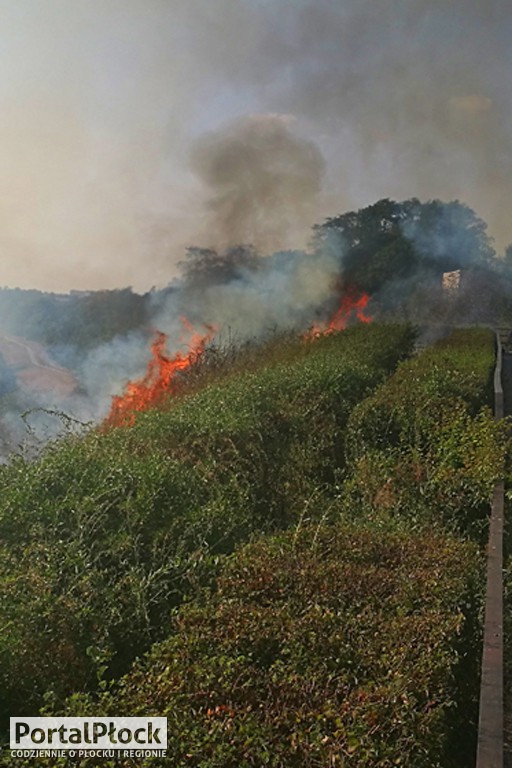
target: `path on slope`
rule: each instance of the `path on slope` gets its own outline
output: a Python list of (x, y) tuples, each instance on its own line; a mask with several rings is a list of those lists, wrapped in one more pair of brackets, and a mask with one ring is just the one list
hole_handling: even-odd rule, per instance
[(44, 348), (40, 344), (0, 332), (0, 351), (7, 363), (14, 371), (18, 385), (24, 390), (40, 392), (52, 392), (60, 396), (67, 396), (76, 391), (78, 384), (74, 376), (69, 370), (56, 365), (52, 362)]

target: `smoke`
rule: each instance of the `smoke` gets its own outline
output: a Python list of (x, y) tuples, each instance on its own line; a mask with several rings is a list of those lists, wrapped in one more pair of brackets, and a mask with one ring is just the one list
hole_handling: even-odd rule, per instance
[(462, 199), (487, 220), (499, 246), (510, 240), (511, 231), (502, 202), (510, 196), (512, 105), (508, 69), (511, 53), (505, 42), (512, 28), (512, 15), (506, 3), (477, 0), (458, 0), (448, 3), (419, 0), (393, 0), (332, 3), (328, 0), (293, 3), (284, 1), (271, 4), (275, 45), (271, 45), (274, 71), (286, 70), (287, 78), (275, 78), (274, 97), (284, 110), (300, 116), (317, 136), (322, 136), (321, 147), (327, 161), (334, 213), (339, 211), (338, 197), (341, 190), (344, 207), (360, 207), (382, 197)]
[(259, 115), (238, 120), (224, 129), (201, 138), (192, 148), (191, 165), (208, 190), (206, 221), (203, 226), (203, 233), (198, 232), (198, 243), (204, 238), (208, 244), (223, 248), (240, 243), (249, 243), (266, 252), (303, 243), (314, 220), (324, 167), (323, 159), (319, 150), (313, 143), (293, 134), (289, 126), (290, 119), (282, 115)]
[(141, 331), (118, 336), (108, 342), (101, 344), (94, 348), (84, 356), (77, 367), (77, 374), (86, 394), (86, 398), (76, 397), (68, 404), (72, 406), (71, 412), (78, 415), (82, 420), (98, 421), (108, 414), (112, 396), (121, 392), (126, 382), (139, 377), (144, 370), (148, 356), (148, 335)]
[(232, 331), (238, 340), (257, 338), (272, 331), (294, 330), (303, 331), (318, 319), (318, 313), (328, 313), (339, 295), (342, 267), (339, 254), (323, 252), (315, 256), (301, 251), (276, 252), (267, 258), (260, 257), (251, 267), (234, 268), (226, 280), (218, 281), (199, 280), (190, 284), (184, 283), (181, 291), (172, 294), (155, 310), (155, 324), (173, 339), (179, 338), (179, 317), (184, 314), (195, 324), (206, 323), (217, 327), (223, 332)]
[(512, 105), (510, 80), (512, 16), (507, 0), (357, 0), (217, 0), (92, 0), (70, 3), (65, 0), (4, 0), (0, 9), (2, 72), (0, 76), (0, 240), (4, 284), (58, 291), (133, 286), (139, 291), (169, 282), (188, 244), (228, 246), (230, 236), (266, 249), (303, 247), (309, 224), (345, 210), (362, 207), (382, 197), (461, 199), (486, 220), (499, 248), (512, 240), (512, 227), (506, 204), (512, 193)]

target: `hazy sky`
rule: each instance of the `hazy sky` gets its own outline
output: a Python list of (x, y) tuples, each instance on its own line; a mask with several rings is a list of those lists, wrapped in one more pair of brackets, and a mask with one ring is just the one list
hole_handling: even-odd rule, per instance
[(507, 211), (512, 190), (512, 3), (503, 0), (0, 0), (0, 285), (62, 290), (133, 286), (138, 291), (169, 282), (188, 244), (219, 246), (249, 240), (264, 250), (305, 245), (311, 223), (384, 197), (457, 198), (472, 206), (487, 222), (499, 248), (512, 241), (512, 218)]

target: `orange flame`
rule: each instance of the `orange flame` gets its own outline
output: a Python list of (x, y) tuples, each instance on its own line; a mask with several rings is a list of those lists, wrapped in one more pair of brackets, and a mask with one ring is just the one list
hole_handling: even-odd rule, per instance
[[(174, 394), (178, 391), (178, 373), (187, 369), (201, 357), (205, 350), (207, 344), (217, 332), (217, 327), (205, 325), (206, 333), (198, 333), (186, 318), (181, 317), (180, 321), (188, 335), (188, 353), (177, 352), (172, 359), (165, 354), (167, 338), (165, 333), (158, 331), (151, 346), (152, 357), (148, 364), (144, 378), (126, 384), (123, 393), (112, 397), (111, 410), (104, 423), (106, 427), (130, 426), (135, 423), (136, 414), (159, 404), (166, 396)], [(345, 329), (354, 313), (359, 322), (370, 323), (373, 318), (364, 312), (371, 298), (364, 292), (358, 297), (352, 291), (343, 297), (340, 305), (326, 326), (314, 326), (303, 338), (311, 339)]]
[(343, 297), (340, 305), (329, 321), (327, 326), (315, 326), (306, 334), (306, 338), (315, 338), (322, 335), (326, 335), (334, 332), (344, 330), (355, 313), (355, 317), (361, 322), (367, 324), (372, 322), (373, 317), (364, 313), (370, 300), (370, 296), (363, 292), (360, 296), (356, 296), (352, 291)]
[(122, 395), (113, 396), (109, 415), (105, 421), (105, 426), (130, 426), (134, 424), (136, 413), (145, 411), (161, 402), (167, 395), (177, 393), (177, 374), (191, 366), (204, 353), (206, 345), (212, 338), (217, 330), (212, 326), (205, 326), (207, 333), (201, 334), (196, 331), (186, 318), (181, 316), (180, 320), (189, 337), (187, 344), (188, 348), (188, 353), (177, 352), (172, 358), (167, 356), (165, 352), (167, 337), (165, 333), (158, 331), (151, 346), (152, 357), (148, 364), (146, 372), (143, 378), (126, 384)]
[(344, 296), (340, 306), (331, 319), (328, 326), (328, 331), (339, 331), (345, 329), (350, 318), (354, 312), (359, 321), (367, 324), (372, 322), (373, 318), (364, 312), (370, 300), (369, 294), (363, 293), (357, 298), (350, 294)]

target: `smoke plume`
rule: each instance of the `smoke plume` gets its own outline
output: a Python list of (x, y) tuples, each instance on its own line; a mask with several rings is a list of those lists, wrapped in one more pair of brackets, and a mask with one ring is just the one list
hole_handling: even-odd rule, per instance
[[(304, 327), (334, 303), (344, 279), (343, 243), (309, 256), (310, 225), (381, 199), (463, 200), (486, 222), (499, 250), (512, 240), (512, 227), (506, 202), (512, 195), (511, 11), (506, 0), (267, 0), (84, 0), (70, 3), (66, 0), (4, 0), (0, 9), (2, 68), (0, 75), (0, 237), (3, 276), (0, 284), (60, 291), (133, 287), (140, 292), (175, 281), (174, 289), (152, 294), (152, 323), (175, 339), (179, 338), (181, 312), (197, 323), (213, 323), (247, 338), (273, 328)], [(90, 399), (77, 392), (68, 411), (98, 419), (122, 382), (145, 368), (149, 327), (89, 350), (76, 370)], [(468, 254), (465, 240), (449, 241), (442, 226), (433, 235), (406, 231), (420, 252), (445, 261), (446, 254)], [(180, 266), (189, 245), (211, 250), (214, 262), (198, 280), (179, 281)], [(396, 275), (382, 287), (381, 295), (390, 305), (409, 277)], [(231, 258), (234, 247), (246, 246), (244, 259)]]
[(192, 151), (192, 166), (208, 192), (207, 207), (208, 212), (202, 233), (198, 231), (198, 240), (206, 239), (209, 244), (222, 248), (241, 243), (251, 243), (264, 252), (304, 243), (317, 211), (324, 165), (320, 151), (313, 143), (297, 136), (290, 129), (285, 115), (260, 115), (239, 120), (225, 129), (204, 137), (197, 141)]
[(91, 0), (70, 3), (65, 0), (5, 0), (0, 10), (2, 69), (0, 76), (0, 236), (4, 284), (52, 290), (91, 289), (132, 286), (139, 291), (170, 281), (187, 245), (235, 245), (240, 240), (264, 248), (303, 248), (310, 223), (382, 198), (461, 199), (486, 220), (499, 248), (512, 241), (512, 229), (506, 203), (512, 192), (512, 101), (510, 90), (512, 14), (507, 0), (357, 0), (219, 0), (213, 4), (200, 0)]

